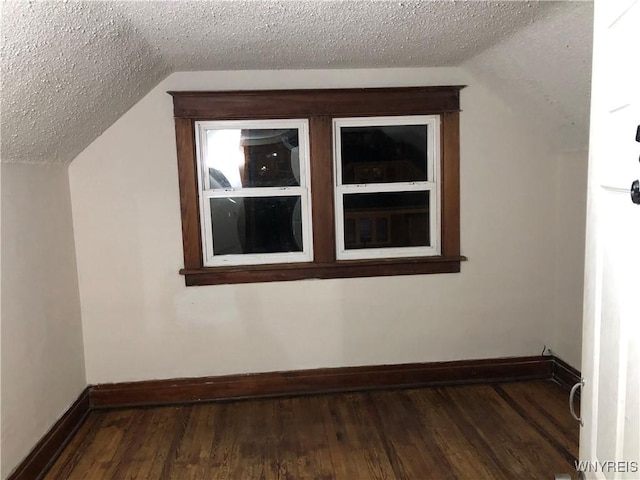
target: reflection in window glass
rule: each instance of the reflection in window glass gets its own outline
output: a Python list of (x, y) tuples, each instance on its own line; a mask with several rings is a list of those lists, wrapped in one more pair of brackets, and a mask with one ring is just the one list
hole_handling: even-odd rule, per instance
[(376, 226), (376, 235), (377, 241), (383, 243), (387, 242), (389, 237), (388, 224), (387, 218), (380, 217), (382, 218), (377, 219)]
[(427, 125), (392, 125), (390, 126), (374, 126), (340, 127), (341, 140), (342, 184), (358, 184), (427, 181)]
[(213, 240), (213, 248), (215, 255), (271, 253), (290, 252), (301, 252), (303, 248), (301, 208), (301, 198), (297, 196), (281, 196), (277, 197), (234, 197), (214, 198), (210, 199)]
[(429, 191), (419, 191), (417, 192), (407, 192), (348, 194), (344, 195), (345, 249), (424, 246), (430, 246), (429, 207)]
[(208, 169), (210, 189), (300, 186), (300, 170), (298, 129), (293, 129), (213, 129), (207, 131), (207, 154), (206, 165)]

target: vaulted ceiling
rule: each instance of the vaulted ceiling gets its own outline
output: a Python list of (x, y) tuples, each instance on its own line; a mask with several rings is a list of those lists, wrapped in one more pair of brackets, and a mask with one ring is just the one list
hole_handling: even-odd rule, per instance
[(213, 0), (207, 1), (6, 1), (2, 3), (2, 91), (0, 95), (2, 111), (2, 137), (0, 155), (2, 161), (50, 164), (69, 162), (164, 77), (175, 71), (208, 70), (311, 69), (460, 66), (497, 87), (507, 101), (521, 102), (570, 148), (578, 147), (586, 142), (588, 120), (592, 8), (591, 2), (485, 1), (327, 1), (228, 1)]

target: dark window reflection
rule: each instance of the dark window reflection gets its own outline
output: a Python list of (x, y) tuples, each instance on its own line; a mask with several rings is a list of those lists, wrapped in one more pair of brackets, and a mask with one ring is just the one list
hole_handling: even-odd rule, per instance
[(299, 252), (303, 250), (302, 233), (302, 224), (299, 196), (279, 197), (210, 198), (213, 238), (214, 255), (271, 253), (286, 252)]
[(346, 249), (422, 246), (430, 246), (429, 207), (429, 192), (407, 192), (352, 194), (343, 195), (345, 244)]
[(268, 187), (300, 186), (299, 134), (297, 129), (252, 129), (230, 130), (213, 130), (209, 132), (208, 143), (209, 157), (206, 162), (209, 167), (209, 180), (212, 189), (233, 188)]
[[(287, 130), (242, 130), (241, 142), (245, 153), (245, 162), (243, 180), (243, 187), (294, 186), (299, 186), (299, 165), (298, 150), (299, 142), (297, 128)], [(295, 155), (291, 154), (295, 148)], [(297, 164), (292, 166), (293, 162)]]
[(427, 181), (427, 125), (402, 125), (395, 126), (341, 127), (341, 137), (342, 173), (343, 184), (384, 183), (418, 181)]

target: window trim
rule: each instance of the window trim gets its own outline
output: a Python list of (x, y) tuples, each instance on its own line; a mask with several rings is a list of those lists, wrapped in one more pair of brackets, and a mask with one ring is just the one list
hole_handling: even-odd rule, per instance
[[(180, 272), (185, 278), (186, 286), (296, 280), (312, 278), (335, 278), (460, 272), (460, 262), (466, 260), (460, 253), (459, 120), (459, 93), (463, 86), (440, 86), (433, 87), (309, 90), (191, 92), (167, 92), (173, 96), (183, 241), (184, 265)], [(311, 190), (314, 262), (242, 266), (204, 267), (203, 263), (195, 139), (195, 121), (200, 120), (243, 120), (308, 118), (309, 122), (311, 169)], [(400, 116), (407, 115), (440, 115), (441, 227), (441, 256), (355, 260), (336, 260), (333, 175), (332, 119), (341, 117)]]

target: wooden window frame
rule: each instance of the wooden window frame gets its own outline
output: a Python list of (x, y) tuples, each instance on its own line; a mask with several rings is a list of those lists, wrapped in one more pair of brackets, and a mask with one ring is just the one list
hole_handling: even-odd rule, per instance
[[(460, 262), (467, 259), (460, 255), (459, 110), (459, 93), (463, 86), (352, 89), (195, 92), (191, 91), (167, 92), (173, 96), (182, 225), (184, 267), (179, 273), (184, 275), (186, 286), (336, 278), (446, 273), (460, 272)], [(279, 264), (203, 267), (195, 134), (195, 122), (205, 120), (291, 119), (306, 117), (309, 121), (311, 168), (311, 192), (314, 260), (310, 262)], [(343, 117), (407, 116), (408, 115), (440, 115), (441, 255), (433, 256), (354, 260), (336, 260), (334, 207), (333, 148), (333, 119)]]

